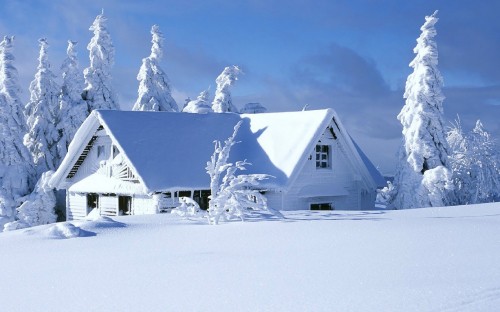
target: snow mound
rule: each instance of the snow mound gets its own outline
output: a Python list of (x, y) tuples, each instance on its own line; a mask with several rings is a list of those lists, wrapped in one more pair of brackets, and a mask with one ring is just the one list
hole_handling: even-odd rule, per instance
[(126, 227), (126, 224), (121, 222), (116, 221), (109, 217), (103, 216), (95, 216), (94, 218), (86, 219), (88, 220), (82, 222), (79, 226), (84, 229), (96, 229), (115, 228), (119, 228)]
[(65, 239), (78, 237), (89, 236), (89, 234), (93, 234), (79, 228), (71, 223), (65, 223), (67, 222), (63, 223), (58, 223), (50, 227), (46, 230), (46, 233), (49, 238), (60, 239)]

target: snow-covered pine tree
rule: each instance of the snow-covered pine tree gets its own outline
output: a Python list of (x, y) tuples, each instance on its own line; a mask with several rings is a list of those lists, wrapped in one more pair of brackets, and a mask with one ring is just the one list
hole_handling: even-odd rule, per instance
[(178, 106), (171, 94), (171, 91), (166, 73), (162, 70), (159, 64), (163, 54), (163, 35), (160, 30), (158, 25), (153, 25), (151, 30), (152, 40), (151, 54), (142, 60), (142, 64), (136, 79), (139, 81), (138, 97), (133, 107), (133, 110), (138, 111), (157, 111), (178, 112), (179, 110)]
[(443, 125), (443, 108), (442, 104), (444, 97), (441, 91), (443, 83), (442, 77), (437, 67), (438, 63), (438, 54), (437, 45), (434, 39), (436, 35), (435, 25), (438, 20), (436, 11), (433, 15), (425, 17), (426, 21), (421, 28), (421, 34), (414, 49), (416, 56), (409, 66), (415, 70), (408, 76), (404, 96), (406, 102), (398, 116), (403, 128), (403, 143), (399, 153), (399, 162), (394, 184), (394, 192), (391, 199), (391, 206), (396, 209), (449, 205), (448, 192), (452, 188), (451, 173), (448, 168), (448, 146)]
[(24, 136), (24, 143), (29, 150), (33, 158), (38, 179), (44, 171), (55, 170), (60, 162), (60, 158), (57, 149), (57, 143), (59, 139), (59, 134), (55, 126), (59, 123), (59, 105), (58, 101), (60, 88), (55, 81), (56, 76), (51, 71), (47, 53), (48, 45), (46, 38), (39, 39), (40, 46), (39, 63), (35, 77), (30, 86), (30, 100), (25, 107), (25, 114), (27, 117), (28, 133)]
[(451, 150), (450, 161), (453, 174), (453, 180), (455, 188), (455, 204), (475, 204), (496, 201), (500, 200), (500, 156), (497, 151), (496, 143), (488, 132), (484, 128), (481, 122), (478, 120), (474, 129), (469, 134), (464, 134), (460, 122), (457, 122), (450, 130), (447, 137)]
[(0, 216), (5, 217), (6, 221), (12, 221), (15, 216), (15, 209), (18, 205), (18, 199), (27, 194), (34, 183), (34, 175), (33, 162), (30, 154), (28, 150), (23, 144), (23, 136), (26, 132), (26, 122), (22, 112), (23, 107), (19, 98), (18, 74), (14, 64), (15, 57), (12, 53), (14, 37), (6, 36), (0, 44)]
[(231, 66), (225, 68), (221, 74), (217, 77), (216, 82), (217, 86), (214, 99), (212, 103), (212, 110), (217, 113), (229, 112), (233, 112), (237, 113), (238, 109), (233, 105), (231, 95), (230, 88), (238, 79), (238, 75), (242, 73), (241, 69), (237, 66)]
[(218, 141), (215, 142), (215, 147), (214, 152), (210, 159), (207, 163), (206, 170), (210, 177), (210, 186), (211, 192), (208, 211), (208, 219), (210, 224), (218, 224), (220, 218), (227, 219), (234, 217), (244, 220), (244, 216), (248, 211), (248, 209), (268, 211), (278, 216), (282, 215), (278, 212), (268, 208), (266, 198), (259, 191), (259, 182), (268, 178), (271, 176), (264, 174), (258, 174), (236, 175), (237, 170), (245, 170), (245, 166), (251, 164), (245, 161), (238, 161), (235, 163), (228, 163), (229, 155), (232, 146), (238, 143), (235, 138), (243, 121), (239, 121), (234, 128), (233, 134), (224, 142), (224, 146)]
[(60, 137), (57, 146), (58, 153), (62, 161), (67, 152), (67, 149), (76, 132), (85, 119), (88, 115), (88, 107), (86, 102), (81, 97), (84, 86), (83, 77), (79, 69), (76, 50), (75, 49), (77, 42), (72, 41), (68, 41), (67, 56), (61, 67), (63, 83), (62, 84), (59, 100), (60, 118), (57, 127)]
[(95, 20), (89, 30), (93, 31), (94, 35), (86, 48), (89, 50), (90, 66), (84, 70), (84, 75), (86, 87), (83, 92), (82, 97), (87, 103), (90, 111), (97, 109), (119, 109), (119, 105), (111, 84), (111, 69), (114, 63), (114, 47), (106, 26), (107, 19), (102, 12)]
[(184, 106), (183, 112), (192, 113), (209, 113), (213, 112), (212, 108), (211, 108), (209, 100), (210, 96), (208, 90), (209, 89), (202, 91), (195, 100), (189, 101), (185, 107)]

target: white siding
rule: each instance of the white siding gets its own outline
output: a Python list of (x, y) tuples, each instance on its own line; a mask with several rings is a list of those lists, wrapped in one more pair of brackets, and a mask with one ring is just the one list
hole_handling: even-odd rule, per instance
[[(359, 168), (355, 168), (348, 158), (348, 154), (341, 143), (341, 137), (334, 125), (330, 125), (336, 130), (337, 139), (334, 139), (329, 130), (326, 130), (321, 137), (318, 144), (330, 146), (330, 168), (316, 168), (315, 146), (310, 152), (306, 161), (297, 178), (293, 183), (285, 194), (283, 204), (283, 210), (305, 210), (310, 209), (310, 204), (315, 203), (332, 203), (334, 209), (343, 210), (357, 210), (362, 208), (360, 194), (360, 178), (357, 174)], [(333, 196), (304, 197), (300, 195), (302, 188), (317, 185), (323, 185), (328, 184), (335, 188), (347, 191), (349, 195)]]
[(157, 213), (156, 208), (157, 203), (156, 202), (153, 198), (154, 197), (150, 196), (145, 195), (143, 196), (134, 196), (132, 200), (132, 214), (136, 215), (149, 214), (155, 214)]
[(81, 220), (85, 218), (87, 214), (87, 201), (86, 194), (68, 192), (67, 197), (68, 195), (68, 206), (66, 211), (67, 221), (74, 220)]
[(99, 204), (100, 214), (106, 216), (116, 216), (118, 211), (118, 198), (115, 194), (115, 196), (111, 196), (99, 195)]
[(282, 192), (268, 191), (263, 195), (266, 197), (267, 201), (267, 206), (272, 209), (277, 210), (282, 210)]

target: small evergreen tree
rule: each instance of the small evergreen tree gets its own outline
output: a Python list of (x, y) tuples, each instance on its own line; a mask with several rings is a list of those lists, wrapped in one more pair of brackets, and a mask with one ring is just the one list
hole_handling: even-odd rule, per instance
[(76, 50), (75, 49), (77, 42), (72, 41), (68, 41), (67, 56), (61, 67), (63, 82), (61, 88), (59, 100), (60, 118), (57, 128), (60, 138), (57, 144), (57, 148), (61, 161), (67, 153), (67, 149), (76, 132), (85, 119), (88, 115), (88, 108), (87, 103), (83, 100), (81, 96), (84, 86), (83, 77), (79, 69)]
[(24, 143), (31, 153), (34, 161), (37, 178), (44, 172), (50, 170), (55, 170), (59, 163), (60, 159), (57, 149), (57, 143), (59, 139), (59, 134), (55, 125), (59, 123), (59, 105), (58, 100), (60, 87), (55, 83), (55, 76), (51, 70), (47, 52), (48, 46), (47, 39), (43, 38), (39, 40), (40, 45), (39, 64), (35, 75), (35, 79), (30, 83), (30, 100), (25, 108), (27, 118), (28, 132), (24, 138)]
[[(436, 34), (435, 25), (438, 20), (436, 11), (433, 15), (425, 17), (426, 21), (421, 28), (422, 33), (417, 40), (417, 44), (414, 50), (416, 56), (410, 65), (414, 70), (407, 79), (404, 97), (407, 101), (398, 116), (398, 118), (403, 126), (403, 143), (399, 153), (399, 162), (394, 184), (394, 191), (391, 197), (391, 206), (397, 209), (423, 207), (441, 205), (450, 203), (447, 195), (452, 185), (450, 180), (451, 174), (448, 168), (448, 146), (443, 125), (443, 108), (442, 104), (444, 97), (441, 91), (443, 82), (438, 67), (438, 55), (437, 46), (434, 38)], [(442, 196), (441, 200), (436, 200), (438, 192)]]
[(13, 220), (15, 216), (15, 209), (18, 205), (18, 200), (29, 192), (34, 180), (34, 175), (33, 162), (30, 154), (28, 150), (23, 144), (23, 136), (27, 129), (22, 111), (22, 105), (18, 95), (20, 91), (18, 84), (18, 74), (14, 64), (15, 57), (12, 53), (13, 43), (13, 37), (6, 36), (0, 44), (0, 216), (6, 217), (9, 220)]
[(140, 111), (159, 111), (178, 112), (179, 109), (177, 104), (171, 95), (171, 91), (167, 76), (159, 65), (159, 63), (163, 55), (163, 35), (157, 25), (153, 25), (151, 30), (152, 38), (152, 46), (150, 55), (142, 60), (142, 65), (136, 79), (139, 81), (138, 97), (134, 105), (133, 110)]
[(238, 80), (238, 75), (242, 73), (241, 69), (237, 66), (231, 66), (225, 68), (221, 74), (217, 77), (216, 82), (217, 86), (214, 99), (212, 103), (212, 110), (217, 113), (229, 112), (233, 112), (237, 113), (238, 109), (233, 105), (230, 91), (230, 87)]
[(192, 113), (208, 113), (213, 112), (213, 111), (210, 105), (209, 98), (210, 96), (208, 90), (203, 90), (198, 96), (196, 100), (190, 101), (189, 101), (185, 107), (184, 106), (183, 112)]
[(111, 85), (111, 69), (114, 63), (114, 47), (106, 26), (107, 19), (102, 12), (96, 18), (89, 30), (93, 31), (94, 35), (87, 47), (89, 51), (90, 62), (90, 66), (84, 70), (84, 77), (86, 86), (82, 95), (83, 99), (87, 102), (90, 111), (97, 109), (119, 109), (119, 104), (115, 97), (115, 94)]

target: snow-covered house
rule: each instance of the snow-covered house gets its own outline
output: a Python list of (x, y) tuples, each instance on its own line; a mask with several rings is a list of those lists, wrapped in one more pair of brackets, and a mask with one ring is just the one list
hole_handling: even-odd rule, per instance
[(66, 189), (66, 211), (68, 220), (83, 218), (95, 208), (102, 215), (137, 214), (151, 214), (167, 211), (178, 205), (178, 197), (190, 196), (204, 208), (208, 206), (210, 178), (204, 169), (214, 150), (214, 140), (223, 141), (229, 137), (238, 121), (243, 121), (236, 138), (240, 142), (231, 149), (230, 161), (246, 160), (252, 164), (245, 173), (262, 173), (274, 176), (260, 185), (270, 207), (277, 210), (322, 209), (371, 209), (374, 205), (377, 186), (384, 184), (382, 177), (349, 135), (332, 109), (276, 113), (248, 114), (221, 113), (217, 114), (187, 114), (183, 113), (98, 110), (91, 113), (76, 134), (62, 163), (50, 182), (59, 189)]

